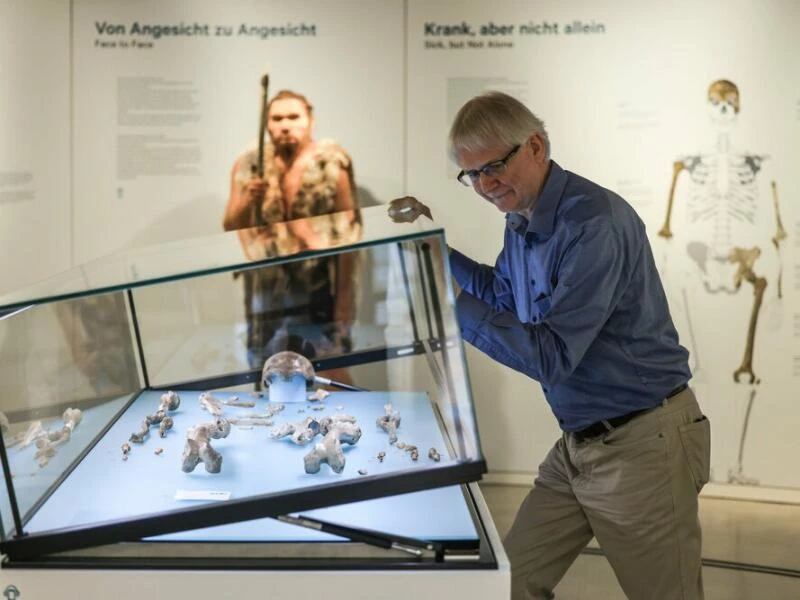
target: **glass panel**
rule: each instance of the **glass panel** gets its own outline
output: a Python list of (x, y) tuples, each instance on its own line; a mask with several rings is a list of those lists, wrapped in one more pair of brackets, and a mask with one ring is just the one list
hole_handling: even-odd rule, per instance
[[(27, 361), (39, 366), (48, 352), (68, 372), (82, 373), (90, 387), (77, 396), (66, 391), (60, 372), (39, 371), (20, 384), (21, 396), (30, 385), (44, 387), (52, 399), (50, 428), (59, 428), (62, 411), (80, 396), (81, 426), (89, 437), (64, 456), (55, 475), (41, 479), (40, 492), (19, 498), (27, 538), (10, 542), (24, 545), (42, 534), (80, 539), (80, 546), (98, 542), (98, 527), (103, 530), (102, 542), (112, 541), (116, 524), (135, 519), (138, 535), (147, 536), (265, 516), (276, 508), (288, 512), (475, 480), (484, 469), (456, 319), (443, 232), (397, 226), (404, 234), (365, 243), (359, 213), (339, 213), (324, 220), (309, 219), (302, 237), (316, 242), (314, 252), (290, 254), (300, 230), (264, 228), (234, 233), (241, 254), (255, 263), (219, 272), (213, 269), (181, 274), (122, 292), (46, 304), (8, 315), (3, 322), (15, 328), (8, 339), (25, 340)], [(161, 252), (139, 251), (137, 266), (149, 256), (155, 270)], [(18, 432), (33, 418), (13, 413), (11, 421)], [(112, 388), (106, 379), (118, 371), (126, 376)], [(263, 382), (262, 367), (277, 361)], [(378, 212), (386, 221), (385, 208), (376, 207), (365, 222)], [(296, 362), (301, 367), (287, 374), (281, 369)], [(8, 530), (7, 509), (0, 507)], [(24, 491), (15, 477), (16, 493)], [(197, 512), (206, 505), (215, 512)]]
[[(375, 207), (367, 210), (325, 215), (262, 227), (218, 234), (200, 238), (182, 239), (153, 246), (125, 251), (92, 261), (26, 288), (0, 296), (0, 310), (53, 300), (130, 287), (137, 287), (152, 283), (247, 267), (254, 263), (271, 264), (300, 253), (311, 258), (348, 244), (369, 245), (379, 240), (399, 240), (418, 233), (438, 229), (429, 221), (419, 219), (413, 223), (395, 223), (388, 219), (384, 207)], [(341, 221), (361, 221), (361, 227), (355, 231), (342, 231)]]
[[(3, 437), (20, 515), (24, 519), (29, 517), (63, 477), (140, 388), (126, 304), (122, 293), (113, 293), (48, 305), (36, 306), (0, 318), (0, 377), (4, 387), (2, 407)], [(3, 533), (8, 536), (14, 526), (8, 493), (0, 499)]]

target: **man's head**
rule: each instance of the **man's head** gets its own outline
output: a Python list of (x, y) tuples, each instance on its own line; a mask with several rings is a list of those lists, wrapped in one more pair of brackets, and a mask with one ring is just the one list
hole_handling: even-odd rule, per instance
[(549, 139), (542, 121), (518, 100), (502, 92), (490, 91), (471, 99), (459, 110), (451, 127), (449, 137), (449, 154), (462, 170), (458, 179), (473, 186), (476, 192), (503, 212), (519, 212), (532, 208), (542, 188), (548, 172), (550, 152)]
[(278, 154), (290, 157), (296, 154), (311, 142), (314, 122), (312, 106), (304, 96), (289, 90), (282, 90), (271, 99), (268, 105), (266, 126), (271, 140), (275, 147)]

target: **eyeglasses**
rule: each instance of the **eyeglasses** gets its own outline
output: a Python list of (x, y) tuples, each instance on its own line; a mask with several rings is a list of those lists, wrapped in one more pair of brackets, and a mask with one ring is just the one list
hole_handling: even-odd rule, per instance
[(461, 170), (457, 176), (457, 180), (464, 185), (470, 187), (477, 183), (482, 173), (489, 177), (494, 177), (501, 174), (507, 167), (508, 163), (520, 149), (521, 145), (515, 145), (504, 158), (490, 162), (478, 169), (466, 170)]

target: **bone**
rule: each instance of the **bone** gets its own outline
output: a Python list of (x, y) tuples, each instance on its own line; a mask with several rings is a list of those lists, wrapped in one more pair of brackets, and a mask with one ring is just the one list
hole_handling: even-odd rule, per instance
[(36, 440), (45, 435), (46, 435), (46, 431), (43, 426), (41, 421), (31, 422), (25, 432), (22, 432), (17, 441), (11, 444), (11, 446), (19, 444), (20, 448), (25, 448), (36, 442)]
[(221, 400), (222, 404), (229, 406), (248, 408), (255, 407), (256, 403), (252, 400), (241, 400), (237, 397), (233, 397), (229, 399), (225, 399)]
[(290, 380), (295, 376), (299, 376), (303, 377), (309, 386), (313, 383), (315, 374), (314, 369), (310, 361), (305, 357), (293, 351), (282, 351), (273, 355), (266, 360), (262, 370), (262, 382), (265, 387), (269, 387), (273, 382), (279, 379)]
[(679, 160), (673, 163), (673, 172), (670, 190), (668, 199), (666, 216), (664, 223), (658, 233), (658, 235), (667, 239), (671, 238), (673, 235), (671, 228), (671, 218), (675, 193), (676, 184), (680, 173), (685, 167), (684, 162)]
[(227, 437), (230, 432), (230, 424), (225, 418), (219, 418), (214, 421), (200, 424), (188, 430), (182, 458), (182, 470), (187, 473), (192, 472), (201, 461), (204, 465), (208, 473), (220, 473), (222, 464), (222, 455), (211, 446), (210, 439), (219, 439)]
[(401, 418), (398, 411), (394, 411), (391, 403), (384, 405), (385, 414), (377, 418), (376, 422), (377, 426), (387, 432), (389, 436), (389, 443), (394, 444), (397, 440), (397, 430), (401, 422)]
[(159, 428), (159, 435), (161, 438), (165, 438), (167, 434), (168, 430), (169, 430), (173, 427), (174, 423), (173, 419), (169, 416), (165, 416), (161, 422)]
[(223, 413), (223, 409), (221, 401), (210, 392), (202, 392), (198, 398), (202, 409), (207, 411), (217, 417), (221, 416)]
[(285, 423), (271, 431), (271, 437), (278, 439), (289, 436), (291, 436), (291, 441), (298, 445), (304, 445), (310, 442), (320, 432), (320, 426), (318, 420), (312, 417), (307, 417), (301, 421)]
[(167, 411), (174, 411), (180, 406), (180, 398), (173, 390), (162, 394), (158, 410), (152, 415), (146, 416), (139, 431), (132, 434), (129, 440), (136, 443), (143, 443), (145, 439), (149, 436), (149, 430), (152, 425), (159, 425), (159, 434), (161, 438), (166, 437), (167, 431), (173, 427), (173, 419), (167, 415)]
[(749, 384), (761, 383), (753, 369), (754, 344), (758, 319), (767, 283), (765, 278), (756, 276), (753, 267), (761, 251), (757, 248), (744, 249), (738, 247), (730, 251), (729, 261), (737, 264), (738, 268), (734, 277), (736, 288), (740, 286), (743, 280), (753, 285), (754, 295), (743, 358), (739, 367), (734, 371), (733, 376), (735, 382), (739, 382), (741, 375), (749, 375)]
[(330, 392), (321, 388), (319, 388), (312, 393), (307, 396), (308, 401), (323, 401), (326, 397), (330, 395)]
[(345, 460), (341, 444), (335, 436), (329, 435), (324, 438), (322, 443), (317, 444), (312, 451), (304, 457), (304, 464), (305, 472), (309, 474), (314, 474), (319, 472), (322, 464), (328, 464), (331, 469), (336, 473), (340, 473), (344, 470)]
[(235, 425), (242, 428), (251, 428), (255, 426), (271, 426), (275, 423), (271, 418), (256, 416), (247, 416), (243, 417), (232, 417), (227, 419), (231, 425)]
[(388, 214), (392, 221), (398, 223), (409, 223), (414, 221), (422, 215), (432, 220), (432, 216), (429, 208), (424, 204), (415, 198), (410, 196), (406, 196), (391, 201), (388, 208)]
[(160, 437), (164, 438), (173, 425), (173, 419), (166, 413), (177, 410), (180, 405), (180, 397), (173, 391), (167, 391), (161, 395), (159, 406), (156, 412), (151, 415), (147, 415), (141, 424), (139, 431), (133, 432), (130, 437), (129, 441), (140, 444), (144, 442), (149, 436), (150, 427), (154, 425), (159, 425), (159, 433)]
[(322, 443), (316, 444), (313, 450), (304, 457), (304, 466), (306, 473), (313, 474), (319, 472), (322, 464), (327, 464), (336, 474), (341, 473), (344, 469), (346, 461), (342, 447), (342, 443), (353, 445), (359, 441), (361, 434), (360, 428), (353, 423), (341, 421), (333, 424), (324, 437)]
[(44, 467), (56, 453), (56, 447), (64, 443), (68, 442), (71, 437), (72, 432), (80, 422), (82, 418), (82, 414), (79, 409), (67, 408), (62, 415), (62, 420), (64, 424), (59, 430), (51, 431), (42, 429), (41, 433), (35, 441), (37, 449), (34, 456), (40, 467)]

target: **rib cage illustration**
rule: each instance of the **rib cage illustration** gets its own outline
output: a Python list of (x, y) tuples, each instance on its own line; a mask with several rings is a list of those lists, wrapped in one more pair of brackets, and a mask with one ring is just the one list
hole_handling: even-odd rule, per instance
[[(712, 122), (717, 131), (714, 152), (686, 155), (675, 161), (664, 223), (657, 235), (670, 240), (673, 236), (672, 212), (674, 207), (676, 187), (684, 170), (688, 189), (685, 198), (685, 228), (686, 250), (705, 291), (711, 294), (737, 294), (745, 281), (754, 294), (746, 329), (744, 349), (741, 362), (733, 372), (734, 382), (755, 385), (761, 383), (754, 367), (754, 360), (758, 320), (767, 287), (774, 286), (779, 299), (782, 295), (781, 243), (787, 236), (781, 222), (776, 182), (771, 181), (772, 207), (765, 205), (759, 197), (760, 173), (767, 155), (738, 152), (731, 146), (730, 135), (740, 109), (739, 89), (729, 80), (717, 80), (708, 89), (707, 106)], [(758, 484), (756, 480), (743, 476), (743, 465), (745, 440), (756, 390), (752, 387), (741, 430), (737, 465), (729, 470), (728, 479), (730, 483)], [(778, 268), (775, 277), (769, 282), (762, 268), (762, 253), (768, 249), (770, 239), (776, 253)], [(766, 235), (758, 217), (771, 209), (774, 213), (775, 235)], [(692, 323), (690, 302), (684, 301), (687, 322)], [(682, 294), (685, 300), (688, 296), (684, 288)], [(696, 370), (701, 359), (696, 356)]]

